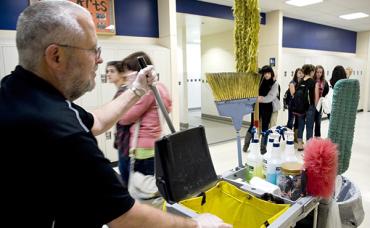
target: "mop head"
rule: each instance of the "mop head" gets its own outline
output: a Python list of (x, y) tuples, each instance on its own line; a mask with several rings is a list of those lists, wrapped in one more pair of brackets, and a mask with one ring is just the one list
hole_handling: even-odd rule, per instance
[(330, 119), (328, 136), (332, 141), (338, 145), (339, 156), (338, 159), (338, 174), (342, 174), (348, 169), (350, 161), (351, 156), (354, 133), (354, 129), (356, 121), (356, 117), (359, 100), (360, 88), (359, 81), (355, 79), (348, 79), (344, 80), (339, 80), (335, 85), (333, 93), (332, 109)]
[(320, 197), (329, 198), (331, 197), (334, 191), (338, 163), (337, 146), (329, 139), (311, 138), (305, 147), (304, 154), (304, 166), (306, 171), (307, 179), (307, 193), (312, 196), (316, 196)]

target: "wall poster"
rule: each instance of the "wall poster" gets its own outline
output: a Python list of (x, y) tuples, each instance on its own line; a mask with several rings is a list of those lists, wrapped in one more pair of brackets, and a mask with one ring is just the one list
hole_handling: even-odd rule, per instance
[[(114, 0), (68, 0), (70, 1), (80, 5), (88, 10), (91, 14), (95, 23), (96, 31), (99, 34), (115, 35), (116, 33), (115, 25), (114, 4)], [(43, 0), (29, 0), (29, 4), (31, 5), (37, 2)]]

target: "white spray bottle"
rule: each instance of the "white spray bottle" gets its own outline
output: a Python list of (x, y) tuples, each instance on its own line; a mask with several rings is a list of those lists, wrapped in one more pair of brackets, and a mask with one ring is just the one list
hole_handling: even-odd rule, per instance
[(274, 132), (273, 132), (269, 130), (272, 133), (269, 133), (268, 137), (267, 150), (266, 148), (267, 152), (263, 155), (262, 156), (263, 164), (262, 175), (263, 179), (266, 179), (267, 171), (267, 164), (271, 159), (273, 144), (276, 138), (277, 139), (278, 139), (280, 135), (278, 133)]
[(246, 161), (247, 170), (246, 179), (248, 183), (253, 176), (262, 177), (262, 158), (260, 152), (260, 148), (259, 139), (257, 131), (254, 126), (252, 130), (252, 134), (253, 136), (251, 140), (250, 147), (250, 151), (247, 156)]
[(266, 178), (267, 181), (271, 183), (276, 185), (277, 181), (277, 176), (280, 175), (281, 164), (280, 153), (280, 148), (279, 137), (276, 137), (274, 141), (272, 150), (271, 155), (271, 159), (267, 161)]
[(298, 159), (295, 153), (294, 144), (294, 132), (289, 130), (285, 132), (286, 144), (284, 152), (282, 158), (283, 162), (297, 162), (298, 160)]

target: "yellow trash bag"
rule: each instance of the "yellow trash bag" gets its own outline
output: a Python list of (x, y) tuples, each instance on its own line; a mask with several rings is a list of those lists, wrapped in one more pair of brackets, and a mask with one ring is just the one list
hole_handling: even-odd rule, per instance
[(234, 228), (253, 228), (266, 227), (266, 225), (270, 224), (275, 220), (289, 208), (290, 204), (276, 204), (259, 199), (229, 183), (224, 181), (220, 181), (213, 187), (207, 191), (206, 191), (204, 195), (184, 200), (178, 203), (198, 213), (211, 213), (221, 218), (227, 223), (232, 224)]

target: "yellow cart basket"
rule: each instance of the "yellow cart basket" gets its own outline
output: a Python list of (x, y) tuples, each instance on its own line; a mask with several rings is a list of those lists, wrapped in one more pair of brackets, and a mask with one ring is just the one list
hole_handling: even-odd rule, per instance
[(221, 218), (227, 223), (232, 224), (234, 228), (254, 228), (265, 227), (269, 225), (289, 208), (290, 204), (277, 204), (262, 200), (255, 197), (248, 193), (241, 190), (237, 187), (225, 181), (220, 181), (213, 187), (208, 190), (201, 196), (180, 201), (179, 204), (180, 204), (198, 213), (211, 213)]

